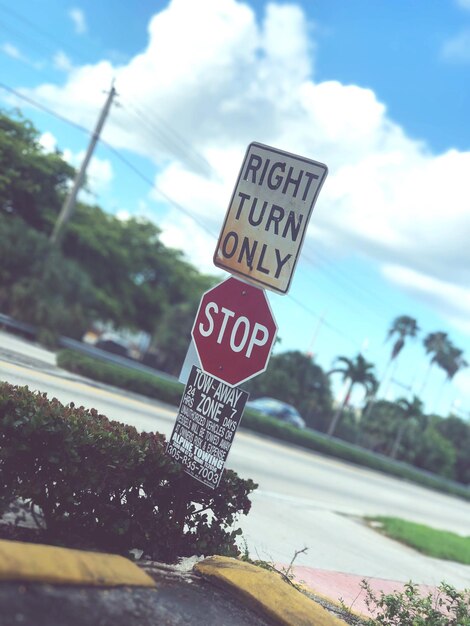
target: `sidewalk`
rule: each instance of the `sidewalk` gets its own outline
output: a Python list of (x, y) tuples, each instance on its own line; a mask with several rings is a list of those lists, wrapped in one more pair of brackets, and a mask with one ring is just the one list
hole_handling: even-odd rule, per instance
[[(293, 568), (296, 579), (305, 585), (305, 593), (301, 593), (277, 574), (238, 560), (224, 557), (211, 557), (195, 564), (189, 560), (177, 567), (148, 561), (138, 565), (120, 556), (0, 540), (0, 626), (143, 626), (178, 626), (190, 624), (196, 626), (338, 626), (357, 623), (352, 616), (340, 618), (339, 599), (354, 613), (369, 616), (360, 587), (362, 577), (304, 567)], [(374, 591), (402, 589), (403, 584), (377, 579), (367, 579)]]

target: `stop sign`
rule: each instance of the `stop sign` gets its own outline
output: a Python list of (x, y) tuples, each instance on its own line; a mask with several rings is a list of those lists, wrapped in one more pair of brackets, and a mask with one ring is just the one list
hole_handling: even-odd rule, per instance
[(192, 330), (192, 335), (201, 364), (204, 371), (232, 386), (238, 385), (265, 370), (277, 332), (277, 326), (263, 290), (231, 277), (205, 293), (202, 297)]

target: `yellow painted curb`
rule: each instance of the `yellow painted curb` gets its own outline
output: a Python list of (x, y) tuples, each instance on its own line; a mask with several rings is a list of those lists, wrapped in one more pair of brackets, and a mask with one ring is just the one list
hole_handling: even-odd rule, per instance
[(278, 574), (232, 558), (216, 556), (195, 564), (195, 570), (208, 579), (230, 590), (253, 608), (259, 611), (282, 626), (344, 626), (345, 622), (333, 616), (321, 606), (310, 599), (285, 582)]
[(122, 556), (84, 551), (22, 542), (0, 540), (0, 581), (40, 582), (62, 585), (118, 586), (125, 585), (151, 587), (155, 587), (154, 580), (132, 562)]

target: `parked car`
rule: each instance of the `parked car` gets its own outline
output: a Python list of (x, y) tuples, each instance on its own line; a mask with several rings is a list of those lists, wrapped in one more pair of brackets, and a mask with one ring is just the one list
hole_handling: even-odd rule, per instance
[(112, 339), (100, 339), (94, 344), (94, 348), (95, 347), (119, 356), (130, 357), (129, 351), (127, 347), (122, 343), (116, 340)]
[(303, 429), (306, 425), (304, 420), (296, 409), (290, 405), (273, 398), (264, 397), (247, 402), (246, 406), (268, 416), (274, 417), (286, 423)]

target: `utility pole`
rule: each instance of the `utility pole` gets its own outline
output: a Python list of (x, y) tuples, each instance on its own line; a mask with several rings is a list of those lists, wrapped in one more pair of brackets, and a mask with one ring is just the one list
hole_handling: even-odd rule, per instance
[(76, 175), (73, 186), (63, 205), (50, 238), (50, 243), (52, 247), (58, 244), (66, 226), (72, 215), (75, 208), (76, 200), (79, 191), (84, 181), (87, 168), (98, 140), (111, 106), (113, 98), (116, 94), (113, 81), (105, 103), (91, 138), (86, 154), (79, 170)]

